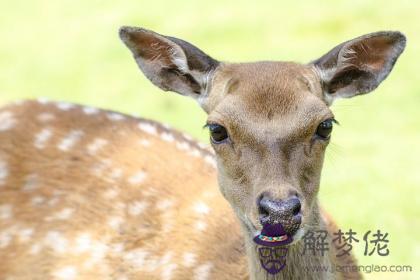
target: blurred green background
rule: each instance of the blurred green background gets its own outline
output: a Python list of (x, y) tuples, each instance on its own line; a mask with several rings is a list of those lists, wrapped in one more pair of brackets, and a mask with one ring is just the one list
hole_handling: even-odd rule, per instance
[[(419, 204), (420, 168), (420, 91), (418, 64), (420, 49), (420, 3), (416, 1), (275, 1), (187, 1), (112, 1), (108, 0), (10, 1), (0, 0), (0, 104), (23, 98), (44, 97), (92, 105), (128, 113), (134, 113), (170, 124), (206, 142), (208, 134), (202, 128), (206, 117), (192, 100), (158, 90), (139, 72), (131, 55), (119, 40), (116, 30), (122, 25), (140, 26), (190, 41), (217, 59), (231, 61), (288, 60), (307, 62), (318, 57), (342, 41), (377, 30), (400, 30), (408, 36), (408, 46), (388, 79), (371, 95), (337, 102), (332, 108), (341, 125), (336, 127), (326, 158), (321, 187), (321, 200), (326, 209), (333, 215), (343, 230), (353, 229), (361, 242), (353, 246), (361, 265), (413, 265), (412, 273), (372, 273), (366, 275), (366, 279), (420, 279)], [(390, 253), (388, 257), (363, 257), (364, 244), (362, 238), (365, 231), (377, 229), (388, 233)]]

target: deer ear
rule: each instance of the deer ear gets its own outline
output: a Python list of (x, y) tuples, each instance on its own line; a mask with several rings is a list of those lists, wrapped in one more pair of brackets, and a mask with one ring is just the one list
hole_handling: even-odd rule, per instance
[(131, 51), (138, 65), (147, 78), (154, 84), (165, 91), (173, 91), (185, 95), (197, 98), (205, 94), (213, 72), (219, 63), (191, 44), (182, 40), (175, 38), (161, 35), (145, 29), (133, 27), (122, 27), (119, 32), (120, 38)]
[(320, 76), (326, 101), (331, 104), (334, 99), (341, 98), (348, 98), (353, 96), (367, 93), (375, 89), (388, 75), (391, 71), (396, 61), (405, 48), (406, 42), (405, 36), (399, 32), (389, 32), (383, 31), (365, 35), (343, 43), (337, 46), (329, 52), (320, 58), (312, 62)]

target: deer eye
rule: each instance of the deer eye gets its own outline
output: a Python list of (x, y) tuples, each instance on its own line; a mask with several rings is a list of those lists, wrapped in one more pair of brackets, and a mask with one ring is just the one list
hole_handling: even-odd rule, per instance
[(228, 134), (226, 128), (218, 124), (209, 124), (208, 126), (209, 128), (211, 140), (212, 142), (217, 144), (222, 142), (228, 138)]
[(316, 131), (316, 136), (317, 136), (322, 139), (325, 140), (329, 139), (333, 127), (334, 119), (327, 119), (319, 124)]

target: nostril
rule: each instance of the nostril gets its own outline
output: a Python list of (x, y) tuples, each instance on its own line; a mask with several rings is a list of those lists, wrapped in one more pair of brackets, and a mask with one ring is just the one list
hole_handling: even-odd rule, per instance
[(300, 208), (301, 208), (299, 204), (299, 207), (294, 208), (293, 211), (293, 216), (295, 216), (299, 214), (300, 212)]
[(299, 214), (301, 210), (301, 205), (300, 200), (296, 198), (297, 199), (291, 199), (293, 200), (292, 203), (292, 212), (293, 216), (295, 216)]
[(259, 208), (259, 214), (261, 218), (268, 217), (269, 215), (269, 214), (268, 210), (260, 205)]
[(259, 215), (261, 221), (265, 221), (270, 217), (272, 210), (271, 212), (269, 200), (265, 195), (261, 195), (258, 200), (257, 202)]

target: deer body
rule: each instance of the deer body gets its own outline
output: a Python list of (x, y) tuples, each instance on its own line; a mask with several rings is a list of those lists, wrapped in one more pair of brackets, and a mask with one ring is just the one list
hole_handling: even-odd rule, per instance
[[(386, 77), (405, 46), (405, 37), (397, 32), (377, 32), (341, 44), (319, 59), (307, 65), (286, 62), (230, 63), (218, 62), (187, 42), (139, 28), (124, 27), (120, 31), (120, 37), (132, 52), (141, 70), (156, 86), (195, 98), (207, 113), (213, 153), (182, 134), (157, 123), (108, 111), (66, 103), (42, 101), (28, 101), (7, 106), (0, 111), (0, 277), (7, 279), (341, 279), (360, 279), (358, 272), (336, 271), (337, 266), (350, 266), (356, 264), (351, 256), (336, 258), (336, 248), (332, 245), (328, 253), (316, 255), (302, 254), (303, 245), (302, 236), (309, 230), (325, 230), (329, 232), (329, 240), (337, 228), (328, 216), (320, 210), (317, 197), (324, 152), (329, 140), (334, 118), (329, 106), (335, 98), (352, 96), (372, 91)], [(274, 276), (263, 269), (257, 254), (259, 246), (252, 239), (262, 233), (264, 225), (281, 225), (294, 242), (290, 244), (285, 268)]]
[(10, 275), (18, 279), (68, 279), (74, 275), (75, 279), (160, 279), (186, 279), (196, 274), (221, 276), (230, 274), (232, 270), (244, 274), (246, 270), (242, 239), (239, 233), (239, 228), (226, 201), (219, 194), (215, 178), (214, 157), (211, 152), (177, 132), (156, 123), (110, 112), (63, 103), (27, 101), (19, 105), (7, 106), (0, 111), (0, 115), (7, 115), (12, 127), (0, 133), (1, 158), (0, 235), (0, 279)]

